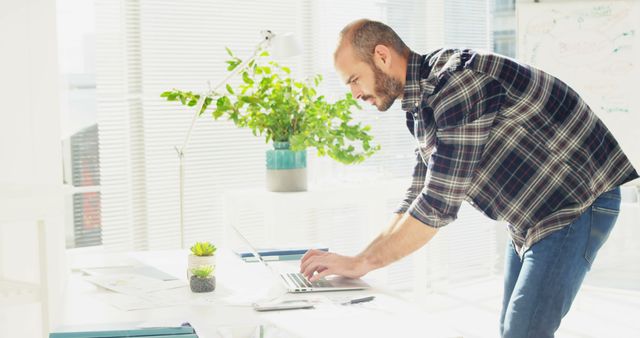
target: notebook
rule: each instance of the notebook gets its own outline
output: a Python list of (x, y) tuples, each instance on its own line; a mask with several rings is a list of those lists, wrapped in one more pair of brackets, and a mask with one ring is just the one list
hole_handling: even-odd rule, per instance
[[(311, 248), (307, 247), (303, 248), (299, 247), (297, 248), (262, 248), (256, 249), (260, 255), (266, 261), (298, 260), (302, 258), (306, 252)], [(242, 251), (240, 252), (234, 252), (246, 262), (258, 262), (258, 259), (249, 251)], [(326, 247), (318, 246), (317, 250), (327, 251), (330, 250)]]

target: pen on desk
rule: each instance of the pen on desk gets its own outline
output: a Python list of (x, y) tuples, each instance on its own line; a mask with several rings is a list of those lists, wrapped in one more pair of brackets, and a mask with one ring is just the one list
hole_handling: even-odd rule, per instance
[(374, 296), (368, 296), (366, 297), (353, 299), (343, 303), (341, 304), (344, 305), (354, 304), (361, 303), (371, 301), (376, 297)]

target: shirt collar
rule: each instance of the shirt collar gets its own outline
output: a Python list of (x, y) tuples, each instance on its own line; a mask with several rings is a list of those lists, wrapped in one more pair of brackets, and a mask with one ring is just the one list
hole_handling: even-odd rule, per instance
[(421, 69), (424, 63), (424, 56), (423, 56), (411, 51), (408, 59), (406, 73), (406, 79), (404, 88), (404, 92), (402, 100), (402, 110), (409, 111), (419, 104), (421, 96), (421, 88), (420, 84), (421, 74)]

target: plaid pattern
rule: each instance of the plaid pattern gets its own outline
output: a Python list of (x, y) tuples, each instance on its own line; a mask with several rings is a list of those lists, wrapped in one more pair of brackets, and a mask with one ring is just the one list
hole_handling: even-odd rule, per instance
[(492, 219), (506, 221), (514, 244), (520, 255), (542, 238), (572, 222), (602, 193), (638, 177), (636, 172), (612, 135), (576, 92), (560, 80), (542, 71), (498, 55), (467, 50), (442, 49), (423, 56), (414, 53), (410, 55), (402, 107), (407, 116), (407, 126), (418, 142), (413, 180), (402, 203), (396, 212), (407, 212), (428, 226), (441, 227), (455, 220), (461, 202), (465, 200)]

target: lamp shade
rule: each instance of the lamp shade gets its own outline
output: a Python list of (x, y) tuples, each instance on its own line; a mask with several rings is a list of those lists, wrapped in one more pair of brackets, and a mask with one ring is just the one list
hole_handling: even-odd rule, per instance
[(286, 33), (284, 34), (279, 34), (274, 36), (271, 45), (271, 50), (274, 57), (279, 58), (283, 58), (292, 57), (301, 54), (301, 47), (299, 42), (292, 33)]

